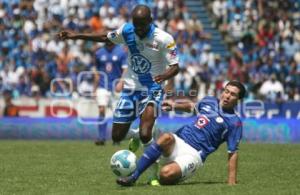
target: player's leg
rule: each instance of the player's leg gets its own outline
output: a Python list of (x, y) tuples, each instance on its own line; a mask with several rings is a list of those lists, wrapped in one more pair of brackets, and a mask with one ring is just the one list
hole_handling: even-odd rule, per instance
[[(140, 145), (140, 140), (139, 131), (140, 131), (139, 127), (137, 128), (130, 128), (128, 134), (127, 133), (126, 138), (130, 139), (129, 144), (129, 150), (133, 152), (136, 152), (139, 148), (141, 144)], [(155, 122), (152, 129), (152, 138), (153, 136), (154, 140), (157, 140), (160, 134), (160, 132), (158, 128), (157, 127), (156, 120)]]
[(175, 162), (172, 162), (168, 164), (163, 166), (160, 171), (159, 176), (159, 178), (160, 184), (164, 185), (168, 185), (175, 184), (179, 182), (181, 177), (182, 177), (181, 169), (179, 165)]
[[(152, 103), (148, 103), (144, 111), (141, 116), (140, 127), (140, 139), (143, 145), (145, 150), (154, 142), (152, 130), (154, 125), (157, 114), (156, 113), (156, 109), (155, 103), (150, 102)], [(154, 162), (147, 170), (148, 174), (148, 184), (155, 186), (159, 185), (158, 176), (158, 170), (159, 166), (158, 162)]]
[(99, 113), (98, 118), (98, 137), (96, 141), (95, 142), (96, 145), (105, 145), (107, 126), (107, 120), (105, 119), (106, 111), (111, 94), (110, 92), (103, 88), (98, 88), (96, 92), (96, 99), (98, 106)]
[[(138, 149), (140, 145), (140, 142), (146, 146), (151, 144), (153, 141), (152, 136), (153, 138), (153, 133), (155, 129), (155, 117), (153, 117), (154, 115), (152, 105), (148, 106), (148, 104), (141, 115), (141, 121), (139, 127), (136, 129), (130, 129), (127, 135), (130, 139), (129, 144), (129, 150), (133, 152), (136, 152)], [(154, 123), (153, 121), (154, 119)]]
[(194, 175), (195, 171), (202, 165), (202, 162), (199, 162), (199, 157), (194, 155), (188, 154), (184, 155), (180, 155), (175, 158), (175, 160), (163, 166), (160, 171), (159, 178), (160, 184), (165, 185), (173, 185), (178, 183), (179, 182), (187, 179)]
[(173, 135), (175, 142), (174, 147), (172, 152), (169, 156), (165, 157), (166, 156), (162, 157), (161, 161), (166, 163), (165, 164), (161, 169), (160, 172), (160, 183), (164, 185), (167, 185), (176, 184), (179, 182), (189, 178), (194, 175), (195, 171), (202, 165), (202, 161), (200, 157), (200, 154), (196, 150), (186, 143), (176, 135), (173, 134)]
[(122, 141), (125, 138), (128, 131), (130, 127), (131, 123), (132, 122), (124, 123), (119, 123), (113, 122), (112, 131), (112, 139), (114, 143), (118, 143)]
[(143, 154), (139, 160), (137, 164), (137, 168), (131, 176), (123, 178), (119, 178), (117, 179), (117, 183), (124, 186), (129, 186), (134, 184), (135, 182), (144, 171), (154, 163), (158, 160), (157, 159), (162, 155), (167, 156), (171, 155), (174, 148), (175, 140), (173, 135), (169, 133), (165, 133), (160, 136), (156, 142), (151, 144), (150, 146), (146, 148)]
[(123, 91), (118, 103), (114, 112), (113, 119), (112, 134), (112, 138), (113, 142), (117, 143), (123, 140), (126, 136), (128, 132), (132, 122), (136, 119), (137, 115), (135, 111), (136, 109), (136, 105), (134, 100), (135, 98), (135, 94), (130, 91)]
[(147, 104), (143, 112), (140, 117), (139, 133), (140, 139), (143, 144), (148, 144), (153, 141), (152, 136), (152, 129), (154, 125), (157, 115), (156, 112), (155, 103), (151, 103), (153, 102)]
[(106, 109), (105, 106), (98, 106), (99, 111), (98, 126), (98, 137), (96, 141), (95, 142), (96, 145), (104, 145), (106, 140), (107, 123), (107, 121), (105, 119), (105, 113)]

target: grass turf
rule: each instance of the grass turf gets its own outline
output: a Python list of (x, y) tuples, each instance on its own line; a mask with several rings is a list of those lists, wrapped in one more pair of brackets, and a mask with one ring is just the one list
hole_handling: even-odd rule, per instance
[(127, 148), (127, 141), (125, 141), (119, 146), (113, 146), (109, 143), (103, 147), (96, 147), (91, 141), (0, 141), (0, 194), (110, 194), (144, 194), (181, 194), (252, 194), (300, 194), (300, 144), (252, 144), (242, 143), (240, 147), (238, 180), (239, 184), (235, 186), (230, 186), (226, 185), (227, 170), (227, 155), (225, 145), (209, 157), (202, 168), (197, 172), (195, 176), (179, 185), (171, 186), (152, 187), (146, 185), (146, 173), (142, 176), (134, 187), (120, 187), (115, 182), (116, 177), (113, 174), (110, 169), (109, 163), (111, 155), (118, 150)]

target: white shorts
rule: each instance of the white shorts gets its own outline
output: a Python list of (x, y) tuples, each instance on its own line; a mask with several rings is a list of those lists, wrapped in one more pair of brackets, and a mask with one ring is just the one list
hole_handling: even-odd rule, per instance
[(162, 164), (166, 164), (172, 162), (176, 162), (179, 166), (181, 170), (182, 176), (180, 180), (181, 181), (191, 177), (199, 167), (203, 165), (203, 163), (200, 156), (200, 153), (192, 147), (186, 143), (180, 138), (175, 134), (171, 134), (174, 136), (175, 140), (175, 144), (174, 149), (170, 156), (168, 157), (161, 157), (161, 162)]
[(111, 99), (112, 95), (111, 92), (106, 89), (102, 88), (98, 88), (96, 91), (96, 99), (98, 106), (107, 106), (111, 105), (112, 101), (111, 103), (112, 97)]

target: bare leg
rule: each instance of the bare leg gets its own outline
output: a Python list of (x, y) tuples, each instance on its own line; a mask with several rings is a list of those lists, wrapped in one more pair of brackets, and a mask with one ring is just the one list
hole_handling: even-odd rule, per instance
[(141, 116), (140, 127), (140, 138), (143, 144), (146, 144), (150, 142), (152, 138), (152, 129), (156, 118), (155, 114), (155, 110), (156, 110), (155, 106), (153, 103), (149, 103), (146, 107), (144, 111)]
[[(164, 185), (176, 184), (179, 180), (180, 179), (182, 174), (179, 166), (176, 162), (172, 162), (166, 165), (165, 165), (161, 168), (159, 176), (160, 176), (160, 183)], [(165, 133), (157, 140), (157, 144), (162, 148), (163, 152), (163, 156), (167, 157), (170, 156), (174, 149), (175, 145), (175, 140), (174, 136), (170, 133)]]
[(131, 123), (113, 123), (112, 132), (112, 138), (113, 142), (119, 142), (123, 140), (125, 138), (128, 131), (130, 127)]
[(182, 175), (181, 170), (179, 166), (176, 162), (172, 162), (162, 167), (160, 171), (160, 183), (163, 185), (170, 185), (178, 183)]
[(106, 107), (104, 106), (98, 106), (99, 114), (99, 123), (101, 124), (98, 124), (98, 137), (96, 141), (95, 142), (96, 145), (104, 145), (106, 140), (107, 123), (106, 118), (105, 120)]

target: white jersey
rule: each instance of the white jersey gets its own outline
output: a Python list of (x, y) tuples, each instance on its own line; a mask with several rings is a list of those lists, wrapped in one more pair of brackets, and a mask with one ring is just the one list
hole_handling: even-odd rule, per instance
[(169, 34), (155, 27), (154, 24), (151, 24), (150, 30), (145, 38), (141, 39), (134, 33), (134, 26), (130, 23), (126, 23), (115, 31), (110, 32), (107, 36), (109, 40), (116, 44), (125, 44), (128, 48), (129, 52), (128, 59), (129, 68), (127, 72), (124, 76), (124, 89), (144, 90), (151, 89), (162, 89), (161, 85), (153, 81), (154, 77), (165, 72), (167, 67), (170, 65), (178, 64), (178, 58), (176, 45), (173, 37)]

